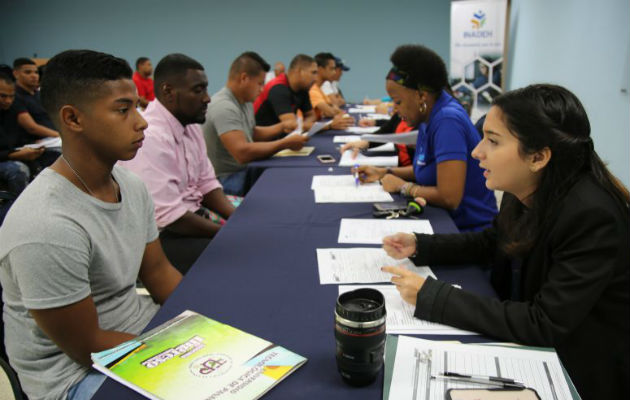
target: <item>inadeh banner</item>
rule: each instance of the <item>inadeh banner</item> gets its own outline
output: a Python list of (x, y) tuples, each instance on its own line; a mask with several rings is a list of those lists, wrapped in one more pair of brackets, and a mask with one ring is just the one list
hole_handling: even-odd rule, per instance
[(494, 98), (503, 91), (503, 77), (506, 46), (506, 25), (508, 9), (508, 0), (463, 0), (451, 2), (451, 20), (450, 83), (455, 95), (468, 111), (473, 123), (486, 114)]

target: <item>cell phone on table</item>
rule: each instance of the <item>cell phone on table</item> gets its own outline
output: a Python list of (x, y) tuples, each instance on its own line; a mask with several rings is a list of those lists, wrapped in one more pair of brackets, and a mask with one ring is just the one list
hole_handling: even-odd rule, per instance
[(383, 202), (373, 203), (373, 209), (376, 211), (403, 211), (407, 210), (408, 206), (408, 201), (394, 201), (392, 202)]
[(326, 154), (320, 154), (322, 155), (317, 155), (317, 158), (319, 162), (326, 164), (328, 163), (332, 163), (336, 162), (336, 160), (332, 155)]
[(476, 400), (480, 399), (487, 400), (542, 400), (534, 389), (530, 388), (516, 389), (518, 388), (497, 388), (495, 389), (448, 389), (445, 395), (446, 400)]

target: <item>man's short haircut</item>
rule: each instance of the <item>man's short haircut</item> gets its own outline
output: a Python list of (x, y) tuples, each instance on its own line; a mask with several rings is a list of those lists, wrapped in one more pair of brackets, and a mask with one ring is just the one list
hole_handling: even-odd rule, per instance
[(4, 71), (0, 70), (0, 81), (5, 82), (5, 83), (10, 85), (14, 85), (15, 83), (11, 76)]
[(13, 69), (8, 65), (4, 64), (0, 64), (0, 73), (3, 77), (7, 77), (10, 81), (7, 82), (9, 83), (15, 83), (15, 79), (13, 75)]
[(302, 67), (309, 66), (315, 61), (312, 57), (304, 54), (299, 54), (294, 57), (290, 63), (289, 68), (289, 70), (293, 70), (293, 69)]
[(317, 54), (316, 54), (314, 58), (314, 59), (318, 66), (323, 68), (326, 67), (330, 60), (335, 61), (335, 58), (333, 54), (328, 52), (321, 52)]
[(174, 78), (185, 76), (189, 69), (196, 70), (204, 70), (203, 66), (197, 61), (181, 53), (173, 53), (162, 58), (157, 65), (154, 71), (154, 90), (157, 96), (158, 95), (160, 86), (165, 82)]
[(270, 70), (270, 66), (258, 53), (251, 51), (247, 51), (238, 56), (233, 62), (230, 67), (229, 76), (233, 77), (244, 72), (250, 77), (257, 76), (263, 72), (267, 72)]
[(147, 57), (140, 57), (136, 60), (135, 64), (136, 70), (138, 70), (140, 65), (146, 62), (147, 61), (149, 61), (149, 58)]
[(111, 55), (90, 50), (69, 50), (58, 54), (49, 60), (46, 67), (46, 73), (42, 81), (41, 90), (41, 98), (42, 104), (55, 123), (59, 125), (57, 119), (58, 111), (65, 105), (70, 104), (78, 107), (99, 94), (99, 90), (105, 82), (132, 78), (132, 71), (126, 60)]
[(32, 60), (28, 58), (18, 58), (14, 60), (13, 65), (13, 69), (15, 70), (25, 65), (36, 65), (36, 63)]

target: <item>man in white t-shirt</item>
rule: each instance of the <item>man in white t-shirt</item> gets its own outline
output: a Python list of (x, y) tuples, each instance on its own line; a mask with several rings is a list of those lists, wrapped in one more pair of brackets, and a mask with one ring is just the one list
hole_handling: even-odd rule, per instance
[(321, 87), (322, 92), (327, 96), (328, 96), (332, 103), (339, 107), (345, 106), (346, 102), (340, 90), (339, 85), (339, 81), (344, 71), (348, 71), (351, 69), (344, 64), (343, 60), (335, 56), (335, 74), (332, 80), (324, 82)]

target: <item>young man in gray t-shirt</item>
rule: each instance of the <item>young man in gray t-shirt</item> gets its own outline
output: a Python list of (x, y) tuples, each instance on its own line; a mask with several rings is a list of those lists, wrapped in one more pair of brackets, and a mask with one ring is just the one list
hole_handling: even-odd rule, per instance
[(231, 66), (226, 86), (213, 96), (208, 108), (203, 128), (208, 155), (223, 186), (224, 193), (243, 196), (253, 182), (249, 182), (246, 170), (248, 163), (254, 160), (267, 158), (284, 149), (300, 150), (309, 137), (299, 135), (292, 135), (280, 138), (283, 133), (289, 133), (297, 127), (292, 122), (282, 122), (269, 126), (256, 126), (253, 106), (253, 102), (262, 90), (266, 73), (270, 66), (255, 52), (245, 52), (235, 59)]
[[(113, 347), (138, 335), (182, 279), (164, 255), (158, 237), (151, 198), (142, 182), (134, 174), (113, 165), (119, 160), (127, 160), (134, 157), (143, 140), (143, 131), (147, 125), (136, 109), (138, 101), (131, 70), (126, 61), (106, 54), (83, 50), (62, 52), (49, 61), (41, 90), (43, 103), (61, 133), (64, 153), (52, 166), (41, 173), (16, 201), (0, 230), (0, 281), (4, 290), (5, 341), (11, 365), (17, 372), (24, 390), (31, 400), (41, 399), (88, 398), (96, 391), (103, 379), (88, 371), (91, 364), (90, 353)], [(135, 283), (139, 277), (152, 297), (141, 297), (136, 294)]]

